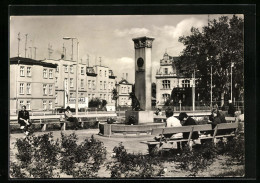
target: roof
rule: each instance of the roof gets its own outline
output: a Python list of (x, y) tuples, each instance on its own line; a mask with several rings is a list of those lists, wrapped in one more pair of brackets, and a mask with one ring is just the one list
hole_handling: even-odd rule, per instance
[(126, 79), (122, 79), (121, 82), (120, 80), (118, 84), (122, 84), (131, 85), (133, 85), (129, 83)]
[(17, 64), (32, 65), (40, 65), (46, 67), (56, 68), (57, 66), (57, 64), (55, 64), (44, 62), (40, 60), (35, 60), (30, 58), (18, 57), (13, 57), (9, 59), (11, 65), (12, 64)]

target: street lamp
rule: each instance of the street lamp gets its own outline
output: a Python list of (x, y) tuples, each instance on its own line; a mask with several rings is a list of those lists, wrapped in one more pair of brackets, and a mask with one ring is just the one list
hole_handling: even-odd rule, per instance
[(231, 102), (232, 100), (232, 67), (234, 67), (234, 63), (232, 61), (231, 64)]
[(75, 38), (77, 41), (77, 53), (76, 68), (76, 100), (75, 107), (76, 115), (78, 115), (78, 62), (79, 58), (78, 60), (79, 54), (79, 43), (77, 38), (71, 37), (63, 37), (64, 40), (72, 40), (72, 42)]
[(211, 98), (210, 105), (212, 111), (212, 64), (211, 66)]

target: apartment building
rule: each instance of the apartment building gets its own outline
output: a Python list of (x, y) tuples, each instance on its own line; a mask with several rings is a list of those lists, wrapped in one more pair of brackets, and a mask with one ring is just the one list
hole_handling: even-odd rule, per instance
[(48, 63), (42, 62), (44, 61), (35, 60), (28, 58), (18, 57), (10, 58), (10, 115), (14, 115), (17, 114), (17, 111), (20, 110), (22, 105), (26, 105), (28, 110), (53, 110), (55, 106), (55, 72), (57, 68), (57, 64)]

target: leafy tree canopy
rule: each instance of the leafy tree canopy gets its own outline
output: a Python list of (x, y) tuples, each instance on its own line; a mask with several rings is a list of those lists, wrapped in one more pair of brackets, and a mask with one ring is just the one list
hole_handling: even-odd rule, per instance
[(194, 70), (196, 71), (196, 78), (200, 78), (197, 85), (202, 88), (204, 100), (210, 100), (211, 72), (211, 65), (212, 68), (213, 99), (220, 100), (221, 93), (230, 94), (231, 72), (231, 66), (233, 63), (232, 72), (232, 83), (233, 97), (242, 100), (244, 88), (244, 75), (243, 66), (244, 62), (243, 51), (244, 47), (243, 46), (244, 41), (243, 39), (244, 23), (243, 19), (233, 15), (232, 19), (222, 15), (217, 21), (216, 19), (209, 21), (208, 26), (204, 26), (201, 31), (197, 28), (191, 27), (191, 35), (179, 37), (179, 42), (183, 43), (185, 47), (181, 54), (179, 61), (176, 64), (179, 70), (182, 70), (182, 74), (190, 77)]

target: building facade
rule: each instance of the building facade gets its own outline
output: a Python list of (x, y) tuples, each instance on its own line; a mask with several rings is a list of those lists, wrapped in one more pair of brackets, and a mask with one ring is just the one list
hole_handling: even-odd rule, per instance
[[(43, 62), (55, 64), (57, 65), (57, 67), (55, 71), (55, 104), (56, 108), (60, 108), (65, 107), (69, 100), (73, 98), (75, 99), (76, 97), (76, 61), (70, 60), (58, 59), (60, 60), (53, 60), (48, 59), (50, 60), (44, 60)], [(85, 97), (87, 97), (87, 85), (86, 64), (84, 63), (79, 63), (78, 66), (78, 98), (81, 99)]]
[(128, 107), (132, 105), (132, 100), (128, 97), (131, 95), (129, 95), (132, 91), (132, 87), (133, 85), (129, 83), (126, 79), (122, 79), (117, 85), (116, 83), (116, 87), (118, 94), (117, 105), (120, 106), (126, 106)]
[(28, 110), (42, 110), (44, 111), (49, 110), (53, 110), (55, 107), (55, 72), (57, 65), (27, 58), (18, 57), (10, 58), (10, 115), (16, 115), (19, 109), (20, 110), (22, 105), (26, 105)]
[[(27, 58), (15, 57), (10, 59), (10, 110), (11, 115), (17, 114), (17, 111), (21, 109), (21, 105), (26, 105), (28, 110), (39, 111), (51, 111), (57, 108), (65, 108), (68, 102), (76, 98), (76, 61), (60, 59), (59, 60), (47, 59), (40, 61)], [(114, 76), (113, 71), (107, 67), (98, 65), (89, 68), (86, 63), (78, 63), (78, 94), (79, 102), (85, 98), (88, 98), (88, 103), (91, 99), (96, 97), (107, 101), (107, 105), (115, 105), (115, 101), (112, 100), (112, 91), (116, 86), (116, 76)]]
[(181, 100), (181, 103), (185, 103), (188, 99), (187, 92), (190, 93), (189, 91), (191, 88), (193, 83), (193, 79), (182, 76), (178, 70), (176, 68), (176, 62), (178, 61), (178, 57), (174, 57), (170, 56), (166, 53), (165, 53), (160, 61), (160, 67), (157, 71), (156, 76), (156, 104), (158, 107), (164, 105), (167, 99), (169, 99), (172, 94), (174, 97), (175, 103), (179, 103)]
[(86, 71), (87, 77), (88, 95), (89, 101), (94, 98), (98, 98), (102, 100), (106, 100), (107, 101), (107, 105), (115, 105), (115, 102), (116, 101), (112, 100), (112, 91), (115, 87), (116, 81), (115, 82), (116, 76), (115, 77), (112, 70), (111, 70), (107, 67), (100, 65), (96, 65), (92, 67), (87, 67), (87, 73)]

